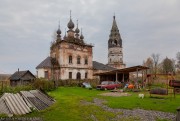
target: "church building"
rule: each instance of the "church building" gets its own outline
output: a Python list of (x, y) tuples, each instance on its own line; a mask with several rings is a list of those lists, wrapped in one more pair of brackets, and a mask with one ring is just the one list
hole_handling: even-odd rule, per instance
[(62, 39), (61, 35), (60, 24), (57, 33), (57, 38), (52, 44), (50, 48), (50, 57), (48, 57), (43, 61), (36, 67), (37, 71), (37, 74), (38, 78), (43, 77), (43, 78), (59, 80), (58, 79), (64, 80), (69, 79), (92, 79), (93, 77), (93, 65), (92, 61), (93, 55), (93, 50), (92, 52), (93, 45), (85, 43), (83, 33), (82, 35), (82, 30), (81, 28), (81, 33), (78, 27), (78, 20), (77, 22), (76, 29), (70, 14), (70, 19), (67, 25), (68, 29), (67, 34), (66, 36), (66, 31), (64, 36)]
[(98, 73), (110, 71), (112, 70), (125, 68), (125, 64), (123, 62), (123, 58), (122, 41), (117, 24), (116, 25), (115, 15), (113, 18), (113, 22), (108, 42), (108, 64), (106, 65), (93, 60), (93, 45), (85, 43), (83, 33), (82, 35), (82, 30), (81, 28), (81, 33), (78, 27), (78, 20), (75, 28), (75, 26), (73, 22), (70, 13), (70, 18), (68, 24), (67, 23), (68, 30), (65, 34), (63, 38), (62, 38), (61, 34), (60, 25), (56, 33), (57, 36), (55, 41), (51, 43), (50, 52), (50, 56), (48, 57), (44, 60), (36, 67), (37, 71), (37, 76), (38, 78), (42, 77), (43, 78), (57, 80), (62, 79), (60, 80), (75, 79), (79, 80), (82, 79), (89, 79), (98, 78), (92, 75)]

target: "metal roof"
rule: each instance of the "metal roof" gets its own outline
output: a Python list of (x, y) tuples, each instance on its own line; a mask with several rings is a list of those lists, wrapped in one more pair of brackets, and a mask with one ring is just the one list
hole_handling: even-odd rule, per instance
[(11, 113), (6, 104), (4, 100), (4, 96), (5, 98), (8, 94), (9, 96), (9, 93), (5, 93), (0, 99), (0, 114), (4, 114), (11, 115)]
[(46, 95), (41, 92), (42, 91), (36, 90), (32, 90), (28, 91), (22, 91), (20, 92), (32, 106), (38, 110), (43, 110), (48, 107), (54, 103), (54, 100), (53, 100), (47, 96), (44, 96)]
[(6, 114), (10, 116), (15, 115), (22, 115), (28, 113), (30, 113), (32, 111), (32, 107), (33, 107), (38, 110), (42, 110), (48, 107), (54, 103), (54, 100), (51, 98), (50, 98), (40, 91), (38, 90), (32, 90), (30, 91), (22, 91), (19, 93), (14, 94), (10, 93), (4, 93), (2, 97), (0, 99), (0, 114)]
[(139, 66), (135, 66), (126, 68), (113, 70), (105, 72), (96, 73), (95, 75), (107, 75), (119, 73), (125, 73), (136, 72), (138, 69), (138, 71), (150, 69), (148, 67), (144, 66), (137, 65)]

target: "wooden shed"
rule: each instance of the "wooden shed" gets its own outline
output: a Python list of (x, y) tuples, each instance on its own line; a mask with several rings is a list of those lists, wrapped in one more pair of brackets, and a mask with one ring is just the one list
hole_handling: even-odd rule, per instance
[(19, 70), (15, 72), (10, 78), (10, 84), (11, 86), (26, 85), (32, 83), (36, 78), (29, 70), (23, 71), (19, 71)]

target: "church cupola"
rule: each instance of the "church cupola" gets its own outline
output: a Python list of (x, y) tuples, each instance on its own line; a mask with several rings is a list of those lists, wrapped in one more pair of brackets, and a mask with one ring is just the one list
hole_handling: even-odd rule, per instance
[(67, 26), (71, 31), (74, 27), (74, 23), (72, 22), (71, 15), (71, 10), (70, 12), (70, 20), (67, 25)]
[(84, 40), (84, 37), (82, 33), (82, 27), (81, 29), (81, 33), (80, 37), (81, 43), (84, 43), (83, 38)]
[(78, 40), (79, 37), (79, 33), (80, 31), (78, 27), (78, 19), (77, 21), (77, 26), (75, 30), (76, 35), (75, 33), (75, 35)]
[(70, 29), (66, 32), (68, 32), (68, 37), (74, 37), (74, 32), (73, 27), (74, 29), (74, 24), (71, 18), (71, 10), (70, 13), (70, 20), (67, 25), (67, 27)]
[(80, 39), (83, 40), (84, 38), (83, 34), (82, 33), (82, 29), (81, 27), (81, 32)]
[(56, 31), (57, 35), (57, 41), (60, 41), (61, 39), (61, 32), (60, 27), (60, 23), (59, 21), (59, 26), (57, 32)]
[(109, 48), (117, 46), (122, 47), (122, 41), (119, 31), (116, 21), (115, 16), (113, 16), (113, 22), (110, 34), (109, 36), (108, 47)]

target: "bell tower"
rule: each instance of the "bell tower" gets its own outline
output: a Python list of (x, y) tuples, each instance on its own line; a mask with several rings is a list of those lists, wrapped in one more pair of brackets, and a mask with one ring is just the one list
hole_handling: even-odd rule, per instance
[(109, 37), (108, 44), (108, 63), (107, 65), (118, 69), (125, 68), (125, 64), (123, 62), (123, 54), (122, 45), (122, 41), (119, 31), (116, 21), (115, 16), (113, 16), (113, 22)]

